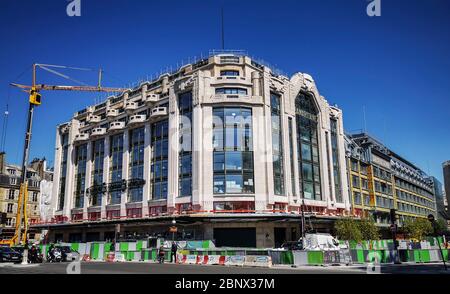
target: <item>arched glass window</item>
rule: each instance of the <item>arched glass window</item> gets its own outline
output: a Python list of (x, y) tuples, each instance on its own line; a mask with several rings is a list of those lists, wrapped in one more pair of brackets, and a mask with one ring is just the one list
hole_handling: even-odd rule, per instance
[(320, 164), (319, 158), (318, 135), (317, 127), (318, 121), (318, 111), (311, 96), (302, 92), (300, 92), (295, 101), (297, 131), (298, 161), (300, 176), (300, 190), (305, 199), (322, 200), (321, 191)]

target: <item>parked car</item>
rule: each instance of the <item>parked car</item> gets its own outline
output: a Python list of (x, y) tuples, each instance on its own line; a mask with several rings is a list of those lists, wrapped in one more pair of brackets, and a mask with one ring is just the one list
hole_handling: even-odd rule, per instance
[[(32, 258), (31, 253), (31, 245), (30, 248), (28, 250), (28, 262), (31, 263), (42, 263), (43, 259), (43, 256), (38, 246), (36, 246), (37, 252), (36, 251), (37, 255), (34, 257), (36, 258)], [(19, 253), (21, 257), (21, 259), (23, 259), (24, 247), (19, 245), (20, 246), (12, 246), (11, 249)]]
[(60, 247), (62, 254), (62, 261), (71, 261), (80, 260), (80, 253), (75, 250), (74, 250), (69, 246), (58, 246), (59, 249)]
[(20, 253), (14, 250), (9, 247), (5, 247), (3, 246), (1, 247), (0, 248), (0, 262), (10, 262), (19, 263), (22, 261), (22, 257)]

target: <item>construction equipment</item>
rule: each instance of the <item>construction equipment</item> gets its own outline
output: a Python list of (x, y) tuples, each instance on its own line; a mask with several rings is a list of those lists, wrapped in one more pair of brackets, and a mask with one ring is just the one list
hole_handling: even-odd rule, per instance
[[(78, 86), (65, 86), (38, 84), (36, 82), (36, 70), (39, 68), (67, 79), (81, 84), (82, 83), (69, 77), (50, 68), (61, 68), (79, 70), (89, 70), (91, 69), (69, 67), (67, 66), (40, 64), (33, 64), (32, 69), (32, 85), (30, 86), (12, 83), (11, 85), (22, 89), (29, 94), (29, 103), (27, 123), (27, 127), (25, 135), (25, 140), (23, 152), (22, 167), (22, 172), (20, 184), (20, 191), (18, 201), (18, 207), (16, 221), (15, 232), (12, 239), (0, 241), (0, 244), (8, 244), (11, 246), (17, 245), (21, 242), (24, 246), (27, 242), (28, 222), (27, 208), (28, 196), (27, 164), (28, 162), (32, 128), (33, 116), (34, 108), (42, 103), (40, 91), (45, 90), (83, 91), (98, 92), (122, 92), (128, 89), (123, 88), (110, 88), (101, 86), (102, 78), (102, 70), (99, 70), (99, 78), (97, 86), (90, 86), (86, 85)], [(24, 253), (24, 260), (26, 258)]]

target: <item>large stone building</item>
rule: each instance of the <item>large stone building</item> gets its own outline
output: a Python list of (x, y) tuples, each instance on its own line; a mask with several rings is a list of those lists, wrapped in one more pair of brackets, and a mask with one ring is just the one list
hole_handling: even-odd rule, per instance
[[(0, 212), (7, 213), (6, 223), (0, 235), (0, 239), (8, 239), (14, 236), (14, 232), (16, 223), (16, 217), (18, 209), (18, 204), (20, 185), (20, 181), (22, 173), (21, 167), (9, 164), (6, 163), (6, 153), (0, 153)], [(44, 180), (51, 181), (51, 174), (46, 171), (46, 165), (45, 160), (35, 159), (31, 163), (27, 170), (28, 176), (28, 197), (27, 212), (29, 225), (40, 222), (41, 218), (40, 209), (41, 211), (41, 182)], [(40, 232), (35, 230), (30, 230), (29, 238), (34, 239), (36, 233)]]
[(430, 214), (436, 215), (436, 204), (433, 181), (431, 177), (425, 174), (422, 170), (387, 147), (379, 141), (366, 133), (362, 133), (346, 136), (346, 145), (348, 164), (348, 172), (352, 209), (355, 214), (360, 215), (372, 214), (380, 226), (389, 226), (391, 222), (390, 215), (390, 209), (396, 209), (400, 226), (406, 218), (425, 218)]
[(296, 240), (300, 235), (300, 214), (302, 202), (310, 226), (327, 228), (327, 220), (350, 212), (346, 167), (342, 113), (340, 109), (331, 105), (319, 93), (313, 78), (309, 74), (298, 73), (289, 78), (275, 73), (272, 69), (240, 54), (217, 54), (178, 69), (105, 101), (77, 112), (69, 121), (57, 127), (53, 195), (54, 224), (46, 225), (50, 230), (50, 239), (72, 241), (100, 240), (113, 238), (117, 230), (120, 235), (135, 234), (165, 234), (173, 221), (184, 238), (215, 239), (218, 245), (253, 246), (263, 247), (277, 245), (284, 240)]

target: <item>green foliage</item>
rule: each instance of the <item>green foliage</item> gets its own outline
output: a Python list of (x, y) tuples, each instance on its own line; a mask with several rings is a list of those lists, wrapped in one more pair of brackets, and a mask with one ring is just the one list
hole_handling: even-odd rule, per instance
[(372, 218), (363, 218), (359, 223), (359, 228), (361, 232), (362, 236), (364, 240), (372, 240), (370, 241), (378, 240), (380, 239), (380, 235), (379, 230), (374, 221)]
[(433, 228), (431, 224), (427, 219), (422, 218), (418, 218), (413, 220), (411, 219), (406, 219), (403, 224), (403, 232), (409, 236), (407, 237), (421, 241), (425, 239), (423, 238), (427, 236), (433, 234)]
[(445, 220), (441, 219), (437, 219), (435, 225), (436, 232), (440, 235), (442, 235), (448, 231), (447, 222)]
[(359, 243), (364, 240), (379, 240), (380, 237), (379, 230), (374, 221), (370, 218), (360, 220), (349, 218), (345, 218), (338, 220), (335, 224), (335, 228), (338, 239), (343, 240), (351, 240), (355, 241)]
[(343, 218), (335, 222), (335, 228), (338, 239), (343, 240), (353, 240), (359, 243), (363, 240), (363, 237), (360, 229), (357, 220), (350, 218)]

